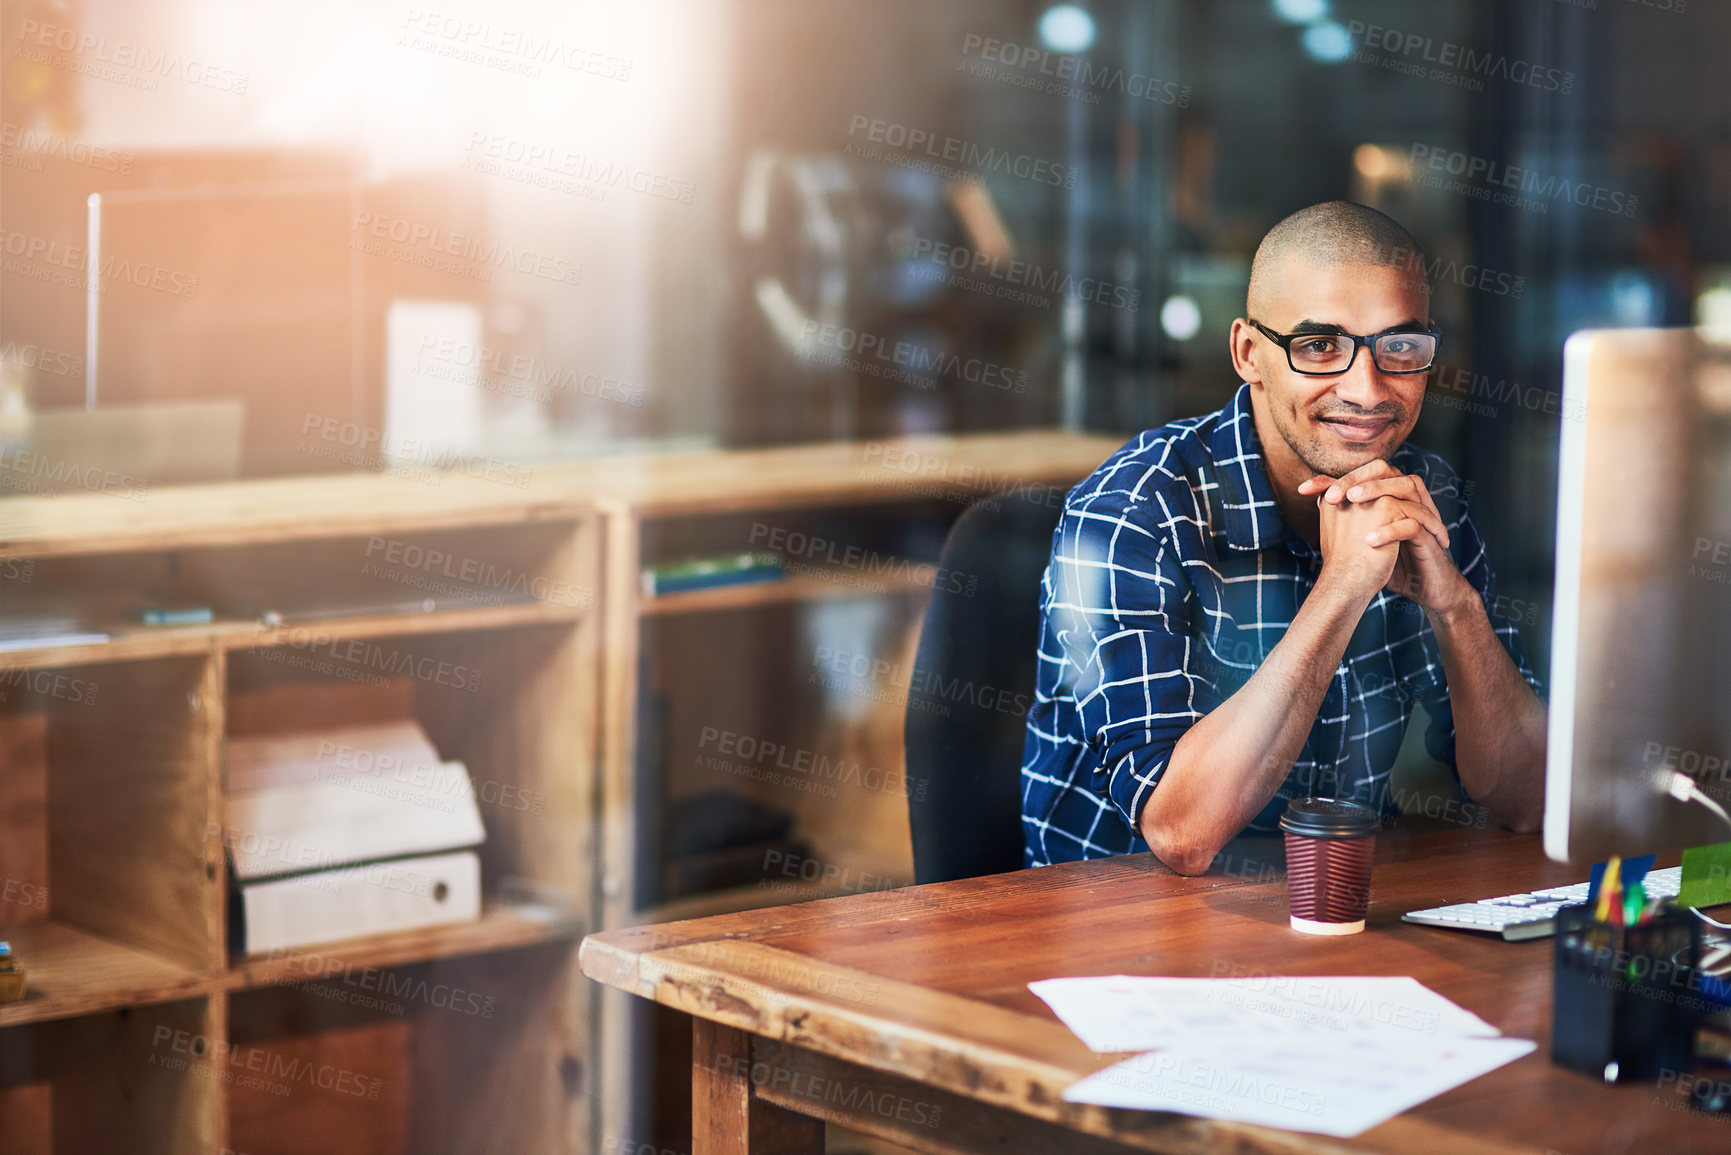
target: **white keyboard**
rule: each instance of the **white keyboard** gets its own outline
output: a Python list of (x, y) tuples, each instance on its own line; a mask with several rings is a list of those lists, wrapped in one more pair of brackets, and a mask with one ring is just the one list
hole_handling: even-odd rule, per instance
[[(1417, 924), (1498, 934), (1508, 941), (1519, 941), (1549, 936), (1554, 933), (1554, 916), (1561, 907), (1586, 901), (1590, 883), (1584, 883), (1405, 913), (1402, 920)], [(1650, 871), (1642, 881), (1647, 898), (1675, 897), (1681, 885), (1681, 866)]]

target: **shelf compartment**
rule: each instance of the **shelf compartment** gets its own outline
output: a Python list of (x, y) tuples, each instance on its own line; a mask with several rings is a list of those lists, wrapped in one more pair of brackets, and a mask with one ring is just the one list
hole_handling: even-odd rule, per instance
[(265, 1086), (229, 1088), (230, 1147), (256, 1155), (434, 1155), (481, 1150), (550, 1151), (577, 1147), (585, 1039), (569, 997), (576, 969), (568, 945), (551, 945), (370, 970), (348, 982), (307, 983), (239, 991), (228, 998), (233, 1048), (254, 1067), (288, 1074), (325, 1071), (325, 1081), (280, 1076)]
[(133, 986), (174, 994), (186, 974), (210, 974), (222, 965), (218, 766), (221, 719), (220, 658), (208, 655), (141, 663), (110, 663), (0, 675), (0, 936), (15, 939), (32, 988), (44, 992), (42, 1005), (0, 1006), (0, 1022), (80, 1012), (79, 1008), (123, 998)]
[[(591, 637), (585, 625), (558, 624), (408, 636), (383, 634), (352, 661), (341, 646), (336, 656), (259, 648), (229, 654), (230, 736), (265, 734), (413, 719), (422, 726), (443, 759), (465, 763), (487, 833), (479, 852), (484, 890), (493, 893), (504, 878), (520, 878), (574, 896), (582, 891), (590, 842), (581, 817), (589, 812), (595, 687), (580, 676)], [(386, 676), (378, 671), (410, 670), (414, 676)]]
[(197, 970), (214, 971), (222, 965), (222, 899), (218, 775), (223, 702), (221, 660), (214, 657), (89, 666), (78, 671), (95, 689), (82, 697), (47, 698), (47, 816), (50, 907), (53, 918)]
[(919, 595), (951, 577), (936, 564), (952, 510), (924, 501), (891, 505), (873, 504), (847, 509), (775, 509), (713, 517), (679, 517), (643, 523), (637, 551), (642, 568), (693, 558), (753, 551), (781, 556), (787, 575), (780, 579), (637, 598), (638, 612), (645, 617), (732, 610), (762, 605), (894, 595)]
[(153, 1155), (216, 1151), (219, 1147), (220, 1085), (210, 1057), (225, 1034), (221, 999), (195, 998), (0, 1029), (0, 1130), (8, 1155), (83, 1155), (87, 1152), (125, 1151)]
[(234, 959), (221, 984), (233, 991), (325, 980), (330, 975), (420, 963), (432, 960), (483, 954), (576, 939), (589, 929), (577, 911), (543, 904), (492, 901), (485, 903), (481, 919), (472, 922), (359, 938)]
[[(66, 616), (110, 635), (108, 642), (30, 648), (0, 653), (0, 669), (185, 655), (219, 648), (234, 649), (296, 643), (297, 637), (371, 637), (389, 633), (416, 634), (574, 620), (593, 613), (597, 597), (589, 566), (594, 550), (594, 522), (590, 517), (452, 530), (405, 532), (88, 557), (51, 557), (31, 561), (28, 584), (11, 583), (5, 607), (7, 617)], [(211, 623), (176, 627), (145, 627), (134, 614), (146, 604), (210, 606), (215, 616)], [(275, 627), (262, 624), (267, 613), (280, 614)]]
[(135, 1004), (159, 1003), (205, 994), (217, 984), (212, 976), (160, 957), (122, 945), (50, 919), (12, 925), (0, 931), (9, 940), (27, 975), (26, 998), (0, 1005), (0, 1027), (92, 1014)]
[(256, 621), (270, 611), (292, 624), (375, 618), (400, 619), (426, 612), (463, 612), (537, 607), (575, 614), (592, 610), (597, 596), (579, 563), (592, 532), (586, 520), (429, 532), (402, 532), (185, 551), (176, 557), (170, 596), (212, 606), (235, 617)]
[[(781, 871), (792, 859), (809, 860), (834, 889), (912, 879), (902, 728), (905, 699), (901, 685), (912, 668), (919, 624), (918, 603), (893, 599), (860, 604), (825, 602), (790, 605), (787, 612), (756, 615), (700, 615), (653, 619), (641, 631), (646, 673), (641, 712), (644, 737), (636, 768), (635, 885), (620, 919), (690, 915), (801, 901), (827, 893)], [(740, 819), (724, 830), (690, 826), (691, 802), (719, 792), (739, 801)], [(826, 655), (856, 652), (871, 659), (880, 679), (851, 681), (830, 677)], [(779, 830), (766, 814), (783, 814), (791, 824)], [(752, 679), (729, 673), (740, 666), (754, 670)], [(712, 878), (698, 873), (713, 858)]]
[(405, 1151), (410, 1124), (412, 1030), (407, 1019), (380, 1014), (320, 1015), (314, 1024), (305, 1022), (315, 1000), (271, 995), (231, 999), (231, 1055), (240, 1077), (227, 1087), (230, 1149), (253, 1155), (283, 1155), (288, 1152), (317, 1152), (321, 1155), (372, 1154)]

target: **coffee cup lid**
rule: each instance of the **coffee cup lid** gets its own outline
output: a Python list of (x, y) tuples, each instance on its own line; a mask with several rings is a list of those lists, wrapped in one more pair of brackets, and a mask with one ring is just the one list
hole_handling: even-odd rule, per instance
[(1299, 835), (1328, 838), (1356, 838), (1376, 833), (1381, 824), (1377, 811), (1351, 800), (1312, 797), (1292, 800), (1278, 823), (1283, 831)]

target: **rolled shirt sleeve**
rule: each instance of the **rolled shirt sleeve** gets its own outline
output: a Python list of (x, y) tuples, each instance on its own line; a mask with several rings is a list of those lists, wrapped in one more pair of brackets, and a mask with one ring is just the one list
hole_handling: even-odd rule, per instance
[(1165, 769), (1175, 744), (1195, 722), (1219, 703), (1217, 687), (1196, 659), (1200, 647), (1190, 636), (1188, 580), (1162, 529), (1172, 519), (1164, 496), (1157, 492), (1140, 501), (1117, 494), (1101, 494), (1066, 512), (1058, 532), (1050, 574), (1050, 613), (1060, 624), (1059, 638), (1075, 669), (1074, 701), (1095, 767), (1094, 788), (1103, 790), (1129, 827), (1136, 831), (1141, 810)]

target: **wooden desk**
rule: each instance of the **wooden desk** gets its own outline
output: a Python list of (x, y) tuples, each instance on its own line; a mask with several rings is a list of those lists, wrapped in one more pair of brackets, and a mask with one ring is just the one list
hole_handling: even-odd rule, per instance
[[(1731, 1121), (1688, 1113), (1679, 1097), (1649, 1085), (1611, 1086), (1549, 1063), (1552, 940), (1518, 943), (1400, 923), (1403, 911), (1578, 881), (1580, 870), (1545, 861), (1537, 836), (1435, 826), (1394, 829), (1380, 839), (1367, 933), (1349, 938), (1310, 938), (1290, 932), (1278, 847), (1262, 843), (1234, 854), (1225, 872), (1189, 880), (1174, 875), (1146, 854), (591, 935), (582, 945), (579, 964), (589, 977), (688, 1013), (694, 1018), (694, 1154), (821, 1151), (824, 1119), (924, 1151), (1393, 1152), (1635, 1152), (1723, 1150), (1731, 1140)], [(1065, 1086), (1115, 1060), (1088, 1051), (1025, 986), (1046, 977), (1114, 973), (1183, 976), (1409, 974), (1512, 1035), (1539, 1040), (1539, 1050), (1349, 1141), (1170, 1114), (1106, 1109), (1062, 1102)]]

